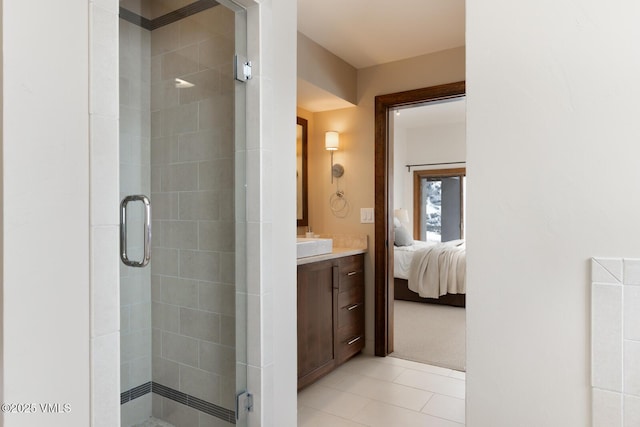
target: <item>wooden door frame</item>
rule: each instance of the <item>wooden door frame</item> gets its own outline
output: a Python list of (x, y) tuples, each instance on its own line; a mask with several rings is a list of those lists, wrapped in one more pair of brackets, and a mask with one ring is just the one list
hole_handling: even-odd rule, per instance
[(377, 96), (375, 98), (375, 223), (374, 227), (375, 235), (374, 240), (375, 286), (374, 290), (375, 300), (374, 316), (375, 320), (375, 356), (385, 356), (393, 351), (393, 303), (394, 299), (393, 276), (393, 264), (390, 260), (389, 242), (393, 242), (393, 216), (389, 213), (393, 195), (393, 148), (389, 142), (388, 134), (389, 130), (388, 115), (390, 109), (434, 101), (460, 97), (465, 95), (465, 81)]

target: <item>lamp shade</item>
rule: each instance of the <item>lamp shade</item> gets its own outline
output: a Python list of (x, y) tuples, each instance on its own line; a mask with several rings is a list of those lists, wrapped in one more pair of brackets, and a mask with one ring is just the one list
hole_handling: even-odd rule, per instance
[(400, 208), (394, 210), (394, 216), (402, 223), (409, 223), (409, 219), (408, 212), (406, 209)]
[(338, 150), (339, 146), (339, 133), (335, 131), (327, 131), (325, 134), (325, 149), (328, 150), (335, 151), (333, 150)]

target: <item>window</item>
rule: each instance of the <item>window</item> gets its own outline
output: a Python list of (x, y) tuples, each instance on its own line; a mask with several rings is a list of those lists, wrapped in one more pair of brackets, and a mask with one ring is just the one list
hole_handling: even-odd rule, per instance
[(414, 235), (416, 239), (426, 241), (435, 241), (442, 242), (464, 238), (464, 208), (465, 168), (414, 171)]

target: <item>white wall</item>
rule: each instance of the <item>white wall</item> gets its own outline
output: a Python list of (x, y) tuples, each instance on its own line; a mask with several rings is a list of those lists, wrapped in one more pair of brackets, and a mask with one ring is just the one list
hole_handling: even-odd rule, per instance
[(452, 165), (441, 165), (412, 167), (409, 173), (405, 165), (412, 164), (462, 162), (466, 161), (466, 129), (464, 121), (459, 123), (450, 123), (425, 127), (402, 129), (395, 129), (394, 136), (394, 208), (406, 208), (409, 214), (409, 223), (413, 224), (413, 174), (415, 170), (444, 169), (465, 167), (464, 163)]
[(357, 70), (349, 64), (300, 32), (297, 32), (297, 77), (312, 85), (352, 104), (356, 102), (357, 94)]
[(640, 121), (636, 120), (640, 105), (639, 61), (634, 44), (639, 35), (640, 7), (636, 1), (598, 2), (551, 1), (509, 3), (495, 0), (467, 1), (467, 156), (468, 189), (467, 406), (467, 427), (536, 426), (590, 426), (589, 287), (589, 261), (591, 256), (638, 257), (640, 232), (640, 167)]
[(249, 6), (248, 15), (248, 55), (254, 66), (254, 78), (247, 83), (247, 211), (247, 244), (248, 264), (247, 268), (248, 306), (248, 388), (254, 395), (255, 412), (250, 413), (249, 426), (294, 426), (297, 422), (297, 348), (295, 247), (296, 225), (296, 195), (295, 180), (291, 179), (296, 160), (295, 147), (296, 85), (296, 0), (266, 0), (251, 6), (252, 0), (242, 0)]
[(396, 209), (400, 208), (409, 209), (413, 206), (408, 204), (412, 201), (405, 197), (405, 186), (410, 184), (410, 174), (408, 174), (406, 166), (407, 162), (407, 129), (394, 127), (394, 121), (390, 119), (392, 129), (388, 130), (392, 138), (391, 142), (393, 145), (393, 159), (394, 163), (393, 168), (394, 172), (393, 183), (393, 207)]
[[(2, 285), (0, 285), (0, 343), (4, 347), (4, 303), (3, 299), (4, 289), (3, 282), (4, 284), (4, 243), (0, 247), (0, 277), (2, 277)], [(4, 384), (4, 352), (0, 350), (0, 401), (5, 401)], [(0, 55), (0, 100), (4, 100), (3, 90), (4, 86), (4, 55)], [(4, 132), (3, 128), (4, 112), (4, 101), (0, 102), (0, 146), (4, 146)], [(4, 242), (4, 231), (3, 209), (0, 209), (0, 238)], [(0, 149), (0, 176), (4, 176), (3, 149)], [(3, 2), (0, 0), (0, 26), (3, 26)], [(3, 200), (2, 205), (4, 207), (4, 197), (3, 195), (4, 185), (0, 185), (0, 200)], [(3, 35), (3, 31), (0, 31), (0, 45), (4, 50)], [(0, 424), (4, 425), (4, 414), (0, 413)]]
[[(295, 181), (291, 179), (295, 164), (295, 151), (290, 143), (295, 137), (296, 93), (295, 81), (297, 60), (296, 56), (297, 8), (295, 0), (273, 0), (273, 15), (274, 43), (272, 56), (274, 89), (269, 100), (274, 110), (274, 129), (273, 141), (274, 151), (273, 166), (269, 171), (272, 175), (273, 183), (270, 206), (274, 220), (272, 245), (264, 249), (273, 260), (273, 281), (274, 291), (273, 312), (274, 380), (272, 417), (265, 426), (297, 426), (297, 286), (295, 258), (295, 243), (296, 229), (295, 208), (296, 202)], [(282, 236), (291, 236), (283, 241)]]
[(3, 88), (3, 179), (3, 312), (4, 403), (68, 403), (71, 411), (65, 414), (45, 414), (37, 405), (35, 414), (5, 414), (4, 427), (69, 426), (90, 426), (90, 308), (89, 135), (89, 3), (85, 0), (70, 0), (62, 6), (57, 2), (40, 1), (2, 0), (4, 65)]
[[(89, 85), (90, 143), (89, 157), (90, 175), (91, 271), (91, 427), (117, 426), (120, 420), (120, 352), (119, 233), (119, 156), (118, 133), (119, 107), (118, 2), (114, 0), (94, 0), (90, 2), (89, 49)], [(69, 309), (74, 310), (83, 308), (73, 301)]]
[[(464, 161), (466, 156), (465, 126), (465, 122), (461, 122), (418, 128), (412, 128), (407, 130), (407, 153), (406, 164), (431, 163), (438, 163), (460, 161)], [(437, 168), (446, 168), (449, 166), (437, 166)]]

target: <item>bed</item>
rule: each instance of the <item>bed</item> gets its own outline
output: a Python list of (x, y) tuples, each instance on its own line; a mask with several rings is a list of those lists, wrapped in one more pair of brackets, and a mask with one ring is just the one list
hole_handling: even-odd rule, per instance
[(416, 241), (404, 246), (394, 246), (394, 299), (401, 300), (450, 305), (461, 307), (465, 307), (466, 279), (466, 253), (464, 240), (456, 240), (445, 243)]

